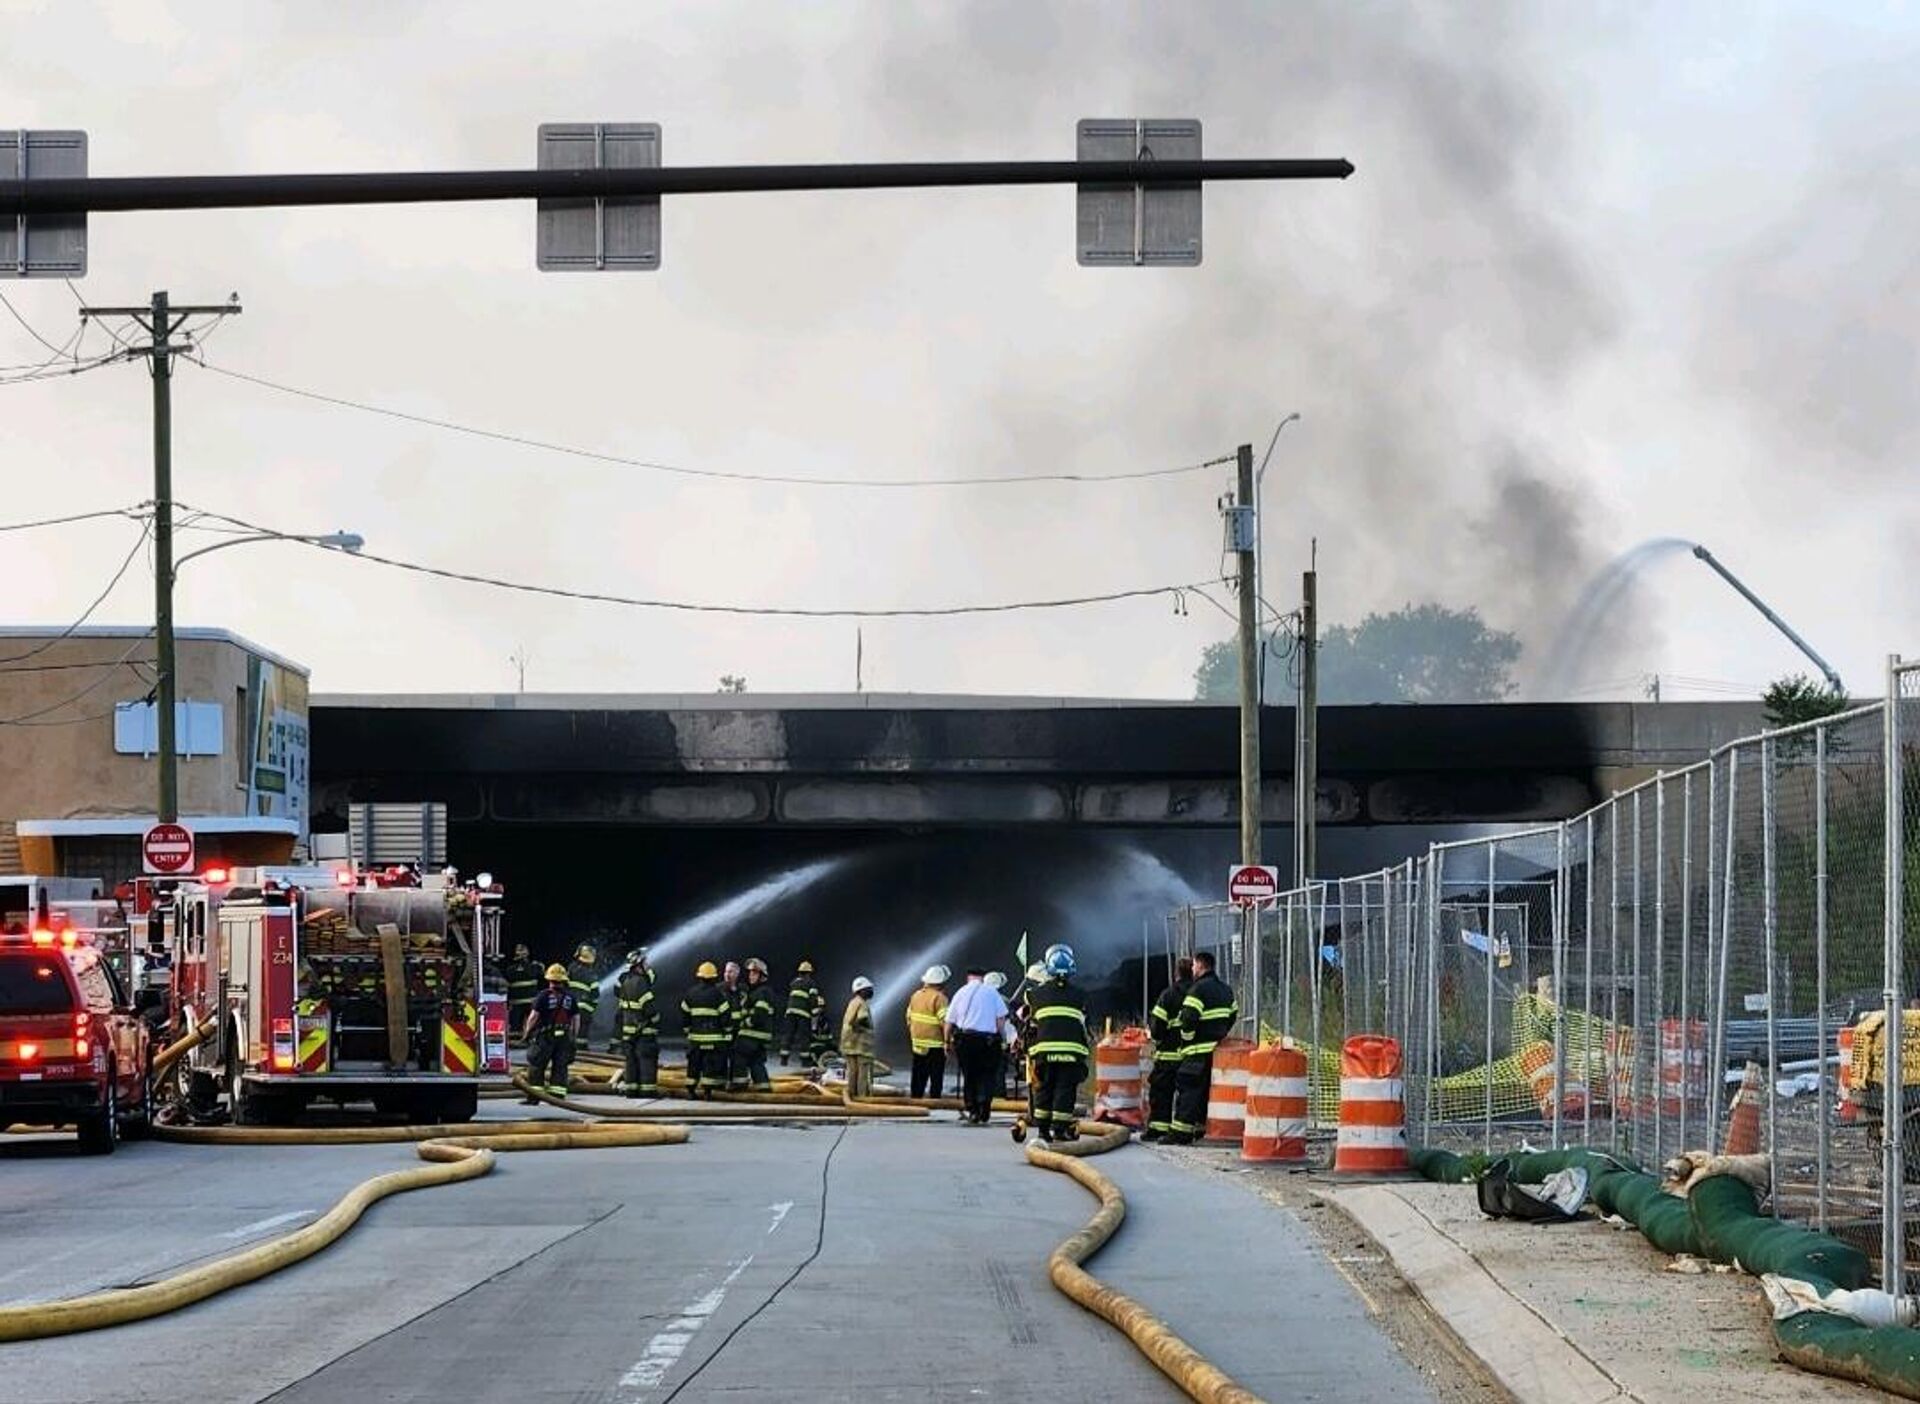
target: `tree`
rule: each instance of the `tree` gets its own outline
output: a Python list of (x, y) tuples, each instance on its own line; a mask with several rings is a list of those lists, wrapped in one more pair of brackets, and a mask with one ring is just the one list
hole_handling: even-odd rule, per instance
[(747, 690), (747, 678), (743, 675), (721, 675), (717, 691), (723, 694), (744, 694)]
[[(1511, 671), (1522, 650), (1516, 635), (1488, 627), (1476, 609), (1452, 610), (1434, 603), (1409, 604), (1387, 614), (1369, 614), (1358, 625), (1330, 627), (1321, 638), (1319, 653), (1319, 699), (1326, 704), (1393, 702), (1418, 703), (1497, 701), (1512, 693)], [(1197, 699), (1228, 702), (1238, 697), (1238, 654), (1233, 640), (1207, 646), (1195, 674)], [(1264, 696), (1271, 703), (1286, 703), (1293, 695), (1291, 648), (1265, 650)]]
[(1777, 729), (1830, 716), (1847, 709), (1849, 701), (1845, 694), (1802, 673), (1795, 673), (1776, 679), (1762, 694), (1766, 722), (1770, 729)]

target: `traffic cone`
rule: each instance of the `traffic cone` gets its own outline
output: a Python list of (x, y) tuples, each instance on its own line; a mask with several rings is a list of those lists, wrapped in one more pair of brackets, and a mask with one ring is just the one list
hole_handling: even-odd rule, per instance
[(1753, 1154), (1761, 1150), (1761, 1107), (1765, 1089), (1764, 1071), (1756, 1061), (1748, 1060), (1741, 1083), (1730, 1105), (1724, 1152), (1728, 1155)]

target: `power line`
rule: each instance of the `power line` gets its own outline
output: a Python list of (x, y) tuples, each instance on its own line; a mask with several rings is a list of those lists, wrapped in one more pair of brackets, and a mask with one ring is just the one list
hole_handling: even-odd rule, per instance
[(109, 518), (141, 519), (141, 510), (148, 504), (140, 504), (135, 508), (105, 509), (56, 517), (9, 523), (0, 523), (0, 533), (29, 530)]
[(97, 720), (113, 714), (108, 712), (89, 717), (65, 718), (55, 722), (40, 721), (50, 714), (70, 706), (97, 691), (115, 677), (119, 665), (128, 662), (134, 652), (148, 641), (153, 632), (150, 628), (136, 638), (112, 664), (103, 666), (101, 676), (78, 691), (56, 702), (14, 717), (0, 718), (0, 726), (77, 724), (87, 720)]
[(1232, 454), (1178, 466), (1103, 474), (1051, 472), (988, 477), (963, 477), (906, 479), (826, 478), (700, 468), (630, 457), (506, 432), (481, 428), (293, 386), (213, 364), (199, 356), (185, 356), (187, 361), (211, 372), (297, 398), (495, 442), (609, 464), (692, 478), (819, 488), (911, 489), (1017, 485), (1046, 482), (1096, 484), (1144, 480), (1196, 473), (1235, 461)]
[(143, 522), (139, 533), (132, 547), (106, 584), (76, 620), (54, 636), (22, 653), (0, 657), (0, 665), (21, 662), (39, 655), (69, 639), (79, 630), (119, 584), (144, 546), (152, 529), (152, 522)]
[(37, 342), (57, 358), (65, 354), (65, 348), (57, 347), (32, 326), (4, 295), (0, 292), (0, 304), (25, 331)]
[(349, 553), (235, 517), (195, 508), (207, 516), (315, 549), (415, 574), (525, 594), (627, 607), (688, 613), (783, 618), (925, 618), (999, 614), (1062, 609), (1170, 595), (1178, 605), (1188, 593), (1201, 593), (1206, 582), (1160, 585), (1079, 596), (995, 603), (921, 607), (871, 608), (815, 608), (732, 604), (629, 596), (510, 580), (407, 561), (362, 550)]

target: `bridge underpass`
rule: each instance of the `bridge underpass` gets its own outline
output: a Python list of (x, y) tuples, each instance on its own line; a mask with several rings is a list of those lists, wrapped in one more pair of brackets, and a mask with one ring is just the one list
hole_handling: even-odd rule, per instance
[[(1237, 721), (1233, 709), (1213, 705), (875, 697), (504, 697), (317, 697), (313, 710), (315, 826), (344, 829), (351, 804), (377, 801), (446, 803), (451, 861), (509, 882), (516, 933), (542, 955), (559, 956), (585, 935), (613, 945), (664, 944), (669, 989), (702, 957), (762, 955), (780, 972), (810, 954), (836, 996), (855, 973), (909, 980), (933, 958), (1011, 970), (1022, 931), (1034, 956), (1052, 939), (1072, 940), (1097, 976), (1137, 982), (1143, 922), (1157, 945), (1162, 913), (1181, 902), (1213, 899), (1237, 850)], [(1756, 708), (1739, 704), (1323, 708), (1321, 727), (1321, 873), (1377, 868), (1443, 837), (1569, 817), (1611, 790), (1754, 729)], [(1265, 851), (1285, 869), (1290, 848), (1292, 712), (1266, 709)]]

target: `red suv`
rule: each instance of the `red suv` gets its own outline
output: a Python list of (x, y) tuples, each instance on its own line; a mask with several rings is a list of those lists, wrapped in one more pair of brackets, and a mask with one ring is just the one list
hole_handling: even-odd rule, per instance
[(68, 935), (41, 930), (0, 934), (0, 1123), (76, 1124), (82, 1149), (95, 1155), (113, 1152), (123, 1130), (140, 1134), (150, 1126), (152, 1109), (149, 1090), (150, 1032), (144, 1019), (130, 1004), (117, 974), (96, 949)]

